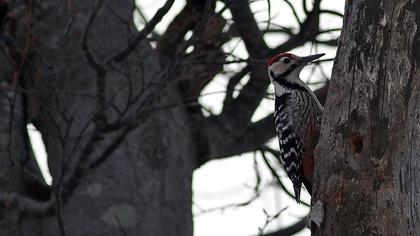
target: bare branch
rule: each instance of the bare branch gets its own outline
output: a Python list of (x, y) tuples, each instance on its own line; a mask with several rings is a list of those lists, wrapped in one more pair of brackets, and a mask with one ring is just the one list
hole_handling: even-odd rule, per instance
[(247, 0), (228, 0), (227, 3), (232, 13), (232, 16), (236, 27), (245, 45), (250, 56), (257, 59), (266, 57), (268, 53), (268, 47), (263, 39), (263, 35), (258, 26), (252, 13)]
[(299, 25), (303, 24), (301, 23), (298, 15), (293, 4), (291, 4), (289, 0), (283, 0), (289, 7), (291, 10), (295, 18), (295, 19)]
[(337, 47), (338, 45), (338, 37), (337, 39), (325, 40), (315, 40), (316, 43), (326, 45), (326, 46)]
[(180, 43), (184, 40), (184, 37), (187, 32), (193, 28), (196, 21), (195, 13), (194, 8), (190, 5), (192, 4), (189, 0), (182, 10), (174, 19), (168, 26), (166, 30), (157, 41), (157, 50), (161, 53), (168, 55), (172, 55), (179, 52)]
[(89, 18), (82, 37), (82, 49), (85, 53), (88, 62), (92, 67), (92, 68), (96, 70), (98, 74), (104, 74), (105, 70), (103, 66), (95, 59), (90, 49), (87, 44), (87, 40), (89, 32), (98, 12), (103, 5), (104, 1), (105, 0), (98, 0), (98, 1), (91, 13), (90, 12)]
[(300, 24), (299, 33), (294, 36), (289, 38), (287, 41), (273, 49), (272, 48), (272, 53), (275, 54), (279, 52), (285, 52), (302, 45), (307, 42), (314, 40), (318, 33), (319, 29), (319, 10), (320, 0), (314, 2), (313, 8), (307, 15), (305, 21)]
[(302, 0), (302, 6), (305, 14), (308, 14), (309, 11), (307, 5), (306, 0)]
[[(135, 5), (135, 9), (137, 13), (138, 13), (142, 20), (143, 20), (144, 24), (147, 24), (148, 22), (148, 20), (143, 12), (143, 11), (136, 3)], [(153, 38), (158, 39), (160, 38), (160, 35), (154, 30), (152, 30), (151, 33)]]
[(47, 201), (39, 201), (17, 193), (13, 193), (1, 192), (0, 195), (0, 201), (3, 207), (8, 208), (15, 209), (19, 211), (28, 213), (30, 214), (42, 216), (51, 214), (54, 212), (55, 202), (55, 198), (51, 196), (51, 199)]
[(87, 44), (88, 34), (95, 19), (99, 10), (103, 7), (104, 0), (98, 0), (98, 1), (94, 8), (90, 14), (82, 39), (82, 50), (84, 51), (86, 59), (93, 69), (95, 69), (97, 73), (96, 82), (96, 88), (97, 94), (96, 92), (97, 104), (97, 116), (94, 122), (99, 126), (103, 126), (106, 122), (106, 118), (104, 110), (105, 106), (105, 96), (106, 84), (105, 79), (106, 71), (103, 65), (95, 59), (92, 53)]
[(318, 35), (326, 33), (336, 32), (340, 32), (341, 30), (341, 28), (330, 28), (332, 29), (323, 30), (319, 31), (318, 34)]
[[(175, 79), (178, 81), (178, 86), (182, 95), (183, 95), (184, 99), (189, 99), (198, 97), (202, 89), (213, 79), (216, 74), (220, 73), (223, 69), (223, 61), (225, 63), (226, 55), (222, 50), (222, 45), (231, 38), (221, 38), (223, 29), (225, 27), (226, 21), (222, 16), (211, 13), (203, 21), (203, 25), (199, 27), (200, 29), (195, 28), (194, 32), (195, 40), (193, 40), (193, 44), (194, 50), (183, 59), (183, 66), (180, 66), (179, 70)], [(194, 64), (194, 67), (189, 65)]]
[(323, 9), (321, 10), (320, 11), (321, 14), (324, 13), (333, 15), (338, 17), (343, 18), (344, 16), (342, 13), (332, 10)]
[(299, 232), (307, 227), (308, 217), (310, 216), (305, 216), (297, 222), (285, 228), (275, 231), (268, 233), (260, 235), (263, 236), (290, 236), (295, 234), (298, 232)]
[(268, 13), (268, 17), (266, 31), (269, 31), (270, 27), (271, 19), (271, 4), (270, 0), (267, 0), (267, 2), (268, 10), (267, 8)]
[(148, 23), (144, 26), (143, 30), (139, 32), (135, 38), (129, 44), (114, 55), (109, 59), (105, 61), (115, 60), (113, 61), (117, 62), (120, 62), (126, 58), (137, 46), (143, 39), (145, 39), (148, 34), (152, 32), (152, 31), (155, 27), (162, 19), (170, 9), (172, 6), (174, 2), (174, 0), (167, 0), (164, 5), (160, 8)]
[(226, 104), (233, 102), (233, 94), (235, 86), (239, 83), (242, 78), (249, 73), (249, 67), (244, 67), (241, 71), (232, 76), (229, 80), (228, 84), (226, 88), (226, 92), (224, 102), (224, 106), (229, 106)]
[[(247, 84), (243, 87), (238, 97), (231, 102), (225, 104), (219, 119), (225, 124), (225, 128), (231, 131), (235, 130), (241, 132), (249, 126), (251, 117), (261, 101), (264, 97), (269, 81), (266, 77), (266, 73), (263, 62), (249, 64), (250, 72), (250, 79)], [(228, 1), (228, 5), (232, 13), (233, 19), (235, 23), (234, 25), (243, 41), (251, 58), (257, 59), (266, 59), (269, 54), (269, 49), (264, 40), (263, 34), (259, 28), (252, 13), (247, 0), (241, 0), (237, 1)]]
[(201, 146), (199, 147), (207, 150), (206, 152), (202, 151), (202, 153), (206, 153), (206, 159), (215, 159), (228, 157), (246, 152), (249, 152), (257, 150), (262, 146), (270, 139), (274, 136), (273, 125), (274, 119), (272, 115), (268, 115), (268, 116), (253, 124), (252, 124), (244, 130), (231, 130), (227, 128), (225, 123), (217, 117), (213, 116), (208, 118), (195, 118), (196, 126), (202, 128), (197, 131), (208, 142), (208, 147)]
[(263, 235), (263, 233), (266, 228), (271, 222), (275, 220), (286, 210), (287, 210), (287, 207), (284, 208), (280, 210), (275, 214), (274, 215), (270, 215), (264, 208), (263, 211), (264, 215), (265, 213), (266, 218), (263, 226), (261, 227), (259, 227), (260, 234), (258, 235)]

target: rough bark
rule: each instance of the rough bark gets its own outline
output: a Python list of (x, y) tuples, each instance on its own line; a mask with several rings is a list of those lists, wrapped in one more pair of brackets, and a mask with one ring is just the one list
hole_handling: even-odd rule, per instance
[(417, 0), (408, 1), (404, 0), (353, 0), (346, 3), (344, 25), (334, 66), (322, 127), (322, 131), (316, 157), (315, 190), (312, 202), (322, 201), (325, 205), (325, 223), (312, 235), (419, 235), (420, 225), (420, 191), (420, 58), (420, 6)]

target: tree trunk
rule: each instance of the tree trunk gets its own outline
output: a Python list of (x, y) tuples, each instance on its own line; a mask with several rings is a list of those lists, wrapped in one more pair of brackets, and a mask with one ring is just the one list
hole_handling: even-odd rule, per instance
[[(53, 215), (44, 219), (39, 231), (25, 230), (22, 235), (72, 235), (192, 235), (191, 190), (191, 180), (195, 157), (185, 109), (175, 84), (167, 81), (173, 70), (175, 62), (164, 61), (145, 41), (145, 36), (131, 47), (127, 46), (140, 36), (132, 22), (134, 7), (133, 1), (55, 1), (51, 0), (29, 4), (22, 21), (17, 24), (19, 29), (28, 28), (18, 31), (22, 40), (20, 47), (30, 46), (29, 61), (20, 72), (19, 84), (26, 93), (18, 93), (17, 104), (23, 96), (28, 100), (27, 108), (15, 106), (19, 113), (15, 114), (15, 120), (24, 113), (29, 117), (18, 125), (20, 131), (25, 130), (26, 122), (32, 122), (42, 134), (48, 155), (49, 166), (53, 179), (50, 201), (55, 200)], [(35, 225), (34, 221), (28, 218), (24, 224)], [(128, 49), (126, 53), (117, 54), (123, 49)], [(10, 116), (6, 112), (4, 122)], [(3, 116), (0, 125), (3, 130)]]
[(315, 181), (313, 203), (320, 201), (324, 203), (325, 215), (324, 222), (314, 235), (419, 235), (420, 229), (420, 69), (420, 5), (417, 0), (353, 0), (346, 3), (344, 26), (334, 66), (322, 127), (322, 132), (317, 151)]

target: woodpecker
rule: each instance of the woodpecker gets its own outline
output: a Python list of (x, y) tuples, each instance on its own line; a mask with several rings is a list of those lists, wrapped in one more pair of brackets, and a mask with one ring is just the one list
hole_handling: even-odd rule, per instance
[(280, 155), (279, 160), (293, 184), (296, 202), (300, 203), (300, 193), (303, 182), (309, 193), (311, 193), (313, 165), (313, 155), (304, 153), (305, 149), (305, 141), (310, 137), (316, 135), (315, 129), (320, 130), (318, 129), (323, 108), (315, 95), (305, 82), (302, 81), (299, 76), (302, 69), (309, 63), (326, 54), (317, 54), (304, 57), (300, 57), (290, 53), (281, 53), (268, 60), (268, 74), (271, 82), (274, 86), (275, 92), (275, 109), (274, 113), (275, 123), (275, 127), (278, 138)]

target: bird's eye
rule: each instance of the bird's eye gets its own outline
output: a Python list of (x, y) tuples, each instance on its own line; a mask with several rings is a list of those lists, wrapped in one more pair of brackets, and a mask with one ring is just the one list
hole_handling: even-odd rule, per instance
[(283, 59), (283, 62), (286, 64), (290, 63), (291, 60), (290, 59), (286, 57), (286, 58)]

